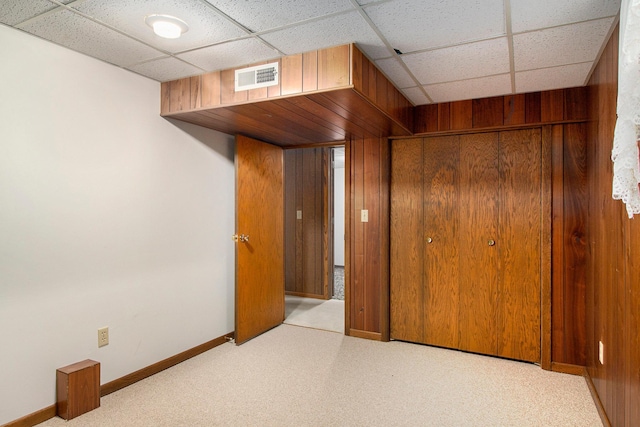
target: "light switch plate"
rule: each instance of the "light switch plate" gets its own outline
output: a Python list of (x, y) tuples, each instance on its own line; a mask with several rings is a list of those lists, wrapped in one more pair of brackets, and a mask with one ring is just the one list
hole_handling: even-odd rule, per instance
[(361, 222), (368, 222), (368, 210), (361, 210)]
[(303, 219), (302, 218), (302, 210), (297, 210), (296, 213), (296, 218), (299, 220)]

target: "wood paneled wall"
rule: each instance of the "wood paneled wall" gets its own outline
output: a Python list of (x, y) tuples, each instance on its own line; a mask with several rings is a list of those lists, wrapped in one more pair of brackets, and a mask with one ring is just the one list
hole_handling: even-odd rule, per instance
[(587, 117), (587, 92), (585, 87), (573, 88), (487, 98), (417, 106), (414, 110), (414, 134), (428, 134), (440, 132), (464, 131), (549, 123), (567, 121), (584, 121)]
[(275, 62), (279, 62), (279, 84), (274, 86), (235, 92), (235, 70), (245, 66), (162, 83), (161, 88), (161, 115), (182, 111), (236, 104), (285, 96), (346, 87), (351, 84), (350, 71), (350, 44), (335, 47), (284, 57), (278, 60), (247, 65), (252, 66)]
[(235, 69), (224, 70), (162, 83), (161, 88), (161, 116), (170, 117), (231, 134), (244, 134), (276, 145), (293, 147), (318, 143), (342, 141), (354, 137), (385, 137), (391, 135), (411, 135), (412, 105), (404, 96), (352, 43), (277, 59), (280, 71), (279, 85), (236, 92), (234, 83)]
[[(349, 335), (380, 340), (389, 340), (389, 202), (390, 148), (388, 138), (363, 138), (349, 141), (346, 147), (346, 185), (350, 192), (346, 209), (348, 213), (346, 235), (349, 243), (345, 255), (346, 269), (345, 283), (349, 288), (345, 302), (349, 314), (346, 319), (346, 331)], [(361, 213), (363, 209), (368, 210), (368, 222), (361, 222)]]
[(285, 290), (288, 294), (309, 297), (328, 299), (332, 296), (330, 269), (332, 265), (332, 246), (328, 238), (330, 234), (330, 213), (333, 209), (330, 198), (329, 177), (330, 148), (305, 148), (284, 151), (285, 186)]
[(354, 89), (360, 93), (381, 110), (387, 114), (398, 123), (407, 129), (413, 129), (413, 106), (395, 86), (376, 67), (368, 58), (363, 55), (361, 51), (354, 47), (352, 55), (352, 82)]
[[(538, 125), (551, 125), (545, 127), (552, 141), (552, 237), (551, 354), (552, 366), (562, 370), (564, 365), (585, 366), (586, 337), (584, 324), (586, 305), (585, 283), (587, 214), (588, 200), (586, 176), (586, 129), (588, 92), (586, 87), (581, 87), (533, 93), (420, 106), (415, 108), (416, 134), (426, 135), (467, 133), (485, 130), (517, 128)], [(543, 360), (544, 365), (548, 366), (548, 360)]]
[[(590, 197), (589, 222), (590, 231), (587, 276), (587, 369), (611, 425), (616, 426), (640, 426), (640, 245), (640, 225), (637, 218), (629, 220), (623, 202), (611, 199), (612, 171), (611, 153), (616, 116), (618, 57), (618, 31), (616, 28), (589, 82), (589, 105), (588, 150), (589, 168), (588, 181)], [(599, 340), (604, 344), (604, 365), (598, 361)]]

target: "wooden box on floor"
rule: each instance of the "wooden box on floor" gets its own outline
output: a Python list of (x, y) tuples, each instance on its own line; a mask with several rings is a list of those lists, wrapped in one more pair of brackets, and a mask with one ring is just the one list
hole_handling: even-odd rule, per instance
[(57, 387), (57, 400), (56, 411), (58, 416), (66, 420), (69, 420), (99, 407), (100, 405), (100, 363), (92, 360), (86, 360), (61, 368), (57, 369), (56, 375)]

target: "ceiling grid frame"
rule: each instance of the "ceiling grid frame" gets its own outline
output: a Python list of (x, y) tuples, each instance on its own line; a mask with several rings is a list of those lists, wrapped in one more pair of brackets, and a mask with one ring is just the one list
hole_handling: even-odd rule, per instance
[[(229, 0), (149, 0), (143, 3), (127, 0), (4, 0), (0, 10), (0, 24), (8, 25), (160, 82), (182, 78), (222, 69), (245, 66), (327, 46), (329, 39), (332, 45), (354, 43), (414, 105), (463, 100), (479, 95), (494, 96), (585, 85), (616, 23), (621, 0), (566, 0), (560, 3), (550, 0), (534, 2), (527, 0), (319, 0), (312, 5), (303, 0), (250, 0), (240, 3)], [(174, 49), (178, 45), (144, 35), (139, 27), (132, 33), (132, 28), (111, 22), (134, 23), (134, 17), (126, 15), (132, 10), (148, 10), (148, 14), (161, 13), (169, 5), (169, 9), (189, 11), (194, 20), (188, 23), (194, 33), (184, 35), (192, 41), (199, 30), (203, 43), (184, 42), (184, 48)], [(444, 60), (439, 73), (452, 78), (434, 83), (424, 80), (419, 58), (445, 58), (467, 52), (483, 61)], [(96, 24), (105, 30), (89, 34), (108, 37), (112, 44), (122, 41), (124, 46), (108, 46), (109, 52), (100, 51), (106, 46), (98, 40), (81, 40), (82, 29), (73, 28), (87, 22), (87, 32)], [(496, 64), (487, 63), (487, 58), (503, 55), (502, 48), (508, 62), (508, 71), (496, 73)], [(406, 51), (394, 44), (402, 34), (421, 34), (417, 40), (407, 40), (414, 49)], [(550, 46), (537, 53), (539, 59), (522, 62), (538, 39)], [(246, 25), (267, 9), (271, 15), (257, 31)], [(106, 22), (100, 15), (83, 13), (83, 7), (115, 15), (117, 20)], [(294, 52), (296, 44), (282, 43), (282, 37), (296, 38), (296, 34), (306, 34), (299, 38), (300, 52)], [(198, 28), (200, 24), (212, 20), (228, 23), (222, 28)], [(74, 13), (73, 25), (65, 25), (63, 11)], [(125, 59), (137, 56), (134, 49), (145, 52), (142, 58), (132, 63)], [(482, 43), (505, 37), (506, 49), (494, 43)], [(497, 23), (495, 13), (501, 13), (502, 29), (486, 22)], [(55, 22), (54, 29), (43, 29), (40, 22)], [(233, 53), (232, 57), (216, 58), (216, 52)], [(414, 22), (420, 28), (406, 28), (406, 22)], [(78, 32), (71, 44), (67, 32)], [(355, 29), (344, 28), (347, 17)], [(386, 27), (391, 27), (396, 36), (390, 37)], [(207, 58), (206, 63), (195, 60), (198, 56)], [(204, 16), (196, 15), (204, 9), (210, 10)], [(585, 36), (571, 37), (577, 31)], [(135, 19), (145, 25), (142, 16)], [(428, 35), (439, 32), (435, 39)], [(452, 35), (443, 40), (442, 34)], [(227, 34), (225, 28), (234, 29)]]

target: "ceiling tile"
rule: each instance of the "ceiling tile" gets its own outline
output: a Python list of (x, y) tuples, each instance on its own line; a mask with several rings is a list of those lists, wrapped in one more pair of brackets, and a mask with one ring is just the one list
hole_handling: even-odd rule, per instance
[(23, 25), (19, 25), (18, 28), (77, 51), (120, 66), (125, 66), (162, 56), (161, 52), (105, 27), (68, 10), (61, 10), (54, 13), (45, 15), (34, 20), (30, 20)]
[(172, 57), (165, 57), (128, 67), (128, 69), (142, 75), (161, 82), (179, 79), (185, 77), (196, 75), (203, 74), (203, 70), (199, 68)]
[[(245, 36), (247, 33), (223, 17), (207, 4), (200, 2), (189, 2), (177, 0), (149, 0), (145, 1), (127, 0), (87, 0), (72, 7), (155, 47), (173, 53), (200, 47)], [(173, 16), (186, 22), (190, 29), (178, 39), (165, 39), (154, 34), (152, 30), (144, 21), (145, 17), (152, 14), (164, 14)], [(126, 9), (126, 13), (121, 12)]]
[(516, 91), (520, 93), (583, 86), (591, 70), (592, 64), (591, 62), (577, 64), (520, 72), (515, 73)]
[(615, 18), (605, 18), (605, 19), (575, 24), (516, 35), (513, 38), (515, 70), (518, 71), (563, 65), (588, 61), (593, 61), (596, 57)]
[(266, 34), (260, 36), (265, 40), (288, 55), (315, 50), (327, 47), (354, 42), (371, 58), (389, 57), (390, 53), (388, 49), (357, 11), (335, 16)]
[(505, 25), (503, 0), (486, 0), (482, 1), (472, 0), (443, 1), (405, 0), (396, 1), (368, 6), (364, 9), (374, 23), (382, 32), (393, 47), (405, 53), (431, 48), (440, 47), (505, 35)]
[(250, 64), (279, 57), (280, 55), (260, 41), (254, 38), (250, 38), (221, 44), (208, 47), (177, 55), (180, 58), (190, 63), (207, 71), (212, 71), (226, 69)]
[(411, 54), (406, 54), (401, 57), (422, 85), (474, 78), (482, 76), (508, 73), (510, 69), (508, 43), (505, 37), (491, 40), (473, 43), (419, 53)]
[(426, 91), (435, 103), (497, 96), (511, 93), (511, 79), (508, 73), (503, 75), (472, 79), (447, 83), (443, 83), (425, 86)]
[(430, 101), (424, 93), (422, 89), (418, 87), (414, 87), (412, 88), (408, 88), (402, 89), (403, 94), (415, 105), (420, 105), (432, 103)]
[(284, 26), (302, 21), (352, 9), (354, 7), (349, 0), (278, 0), (274, 1), (254, 0), (246, 0), (242, 1), (234, 0), (206, 0), (210, 3), (252, 31), (259, 32)]
[(402, 88), (415, 86), (416, 83), (397, 58), (389, 58), (375, 61), (376, 66), (387, 75), (386, 76), (392, 80), (397, 87)]
[[(20, 0), (2, 0), (2, 6), (0, 9), (0, 23), (3, 23), (12, 26), (51, 10), (56, 9), (57, 5), (46, 0), (34, 0), (30, 1)], [(74, 0), (63, 0), (60, 2), (66, 4)]]
[(510, 0), (511, 12), (512, 31), (515, 33), (532, 30), (606, 17), (614, 16), (619, 12), (621, 0), (566, 0), (562, 1), (554, 0)]

